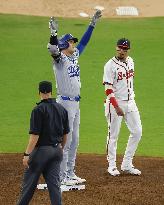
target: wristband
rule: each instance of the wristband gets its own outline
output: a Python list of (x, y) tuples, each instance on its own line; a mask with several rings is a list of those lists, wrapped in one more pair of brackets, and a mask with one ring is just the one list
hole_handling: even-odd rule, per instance
[(112, 97), (111, 96), (110, 101), (114, 107), (114, 108), (118, 107), (118, 104), (115, 98), (116, 97)]
[(24, 151), (24, 156), (30, 156), (30, 154), (28, 154), (25, 152)]
[(56, 35), (51, 35), (50, 40), (50, 44), (52, 45), (56, 45), (57, 47), (58, 43), (57, 35), (55, 36)]
[(105, 91), (106, 95), (107, 96), (113, 93), (113, 90), (112, 89), (108, 89)]

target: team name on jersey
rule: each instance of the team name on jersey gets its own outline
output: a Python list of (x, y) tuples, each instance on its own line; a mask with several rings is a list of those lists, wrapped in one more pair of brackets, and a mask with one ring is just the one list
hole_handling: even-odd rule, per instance
[(70, 65), (72, 66), (68, 67), (68, 73), (70, 77), (75, 77), (75, 76), (79, 77), (80, 76), (80, 72), (79, 65)]
[(126, 73), (120, 72), (118, 72), (118, 75), (117, 80), (123, 80), (123, 78), (126, 78), (127, 79), (131, 77), (134, 77), (134, 71), (132, 70), (127, 71)]

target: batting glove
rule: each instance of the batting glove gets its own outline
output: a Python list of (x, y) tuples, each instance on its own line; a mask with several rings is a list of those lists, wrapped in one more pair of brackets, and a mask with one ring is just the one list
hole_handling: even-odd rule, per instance
[(101, 10), (97, 10), (93, 16), (90, 23), (91, 26), (95, 27), (97, 22), (102, 15), (101, 12)]
[(53, 17), (51, 17), (49, 21), (49, 28), (52, 36), (56, 36), (57, 34), (58, 28), (58, 24), (57, 20)]

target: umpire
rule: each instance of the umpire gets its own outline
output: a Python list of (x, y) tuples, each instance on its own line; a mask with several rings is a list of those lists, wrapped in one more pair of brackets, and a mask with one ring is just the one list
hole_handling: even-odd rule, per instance
[(61, 199), (60, 182), (59, 176), (60, 170), (60, 164), (62, 160), (63, 153), (63, 149), (66, 142), (67, 136), (69, 129), (68, 114), (66, 110), (52, 98), (52, 83), (47, 81), (43, 81), (39, 83), (39, 93), (41, 100), (33, 110), (32, 110), (30, 122), (30, 132), (29, 130), (30, 138), (26, 150), (24, 154), (23, 163), (26, 169), (25, 168), (24, 176), (21, 193), (19, 201), (16, 205), (28, 205), (32, 197), (37, 186), (38, 181), (41, 174), (42, 174), (47, 184), (52, 205), (62, 205)]

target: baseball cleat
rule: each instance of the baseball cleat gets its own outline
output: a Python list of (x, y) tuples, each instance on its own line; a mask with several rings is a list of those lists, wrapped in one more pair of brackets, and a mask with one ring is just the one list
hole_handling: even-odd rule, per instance
[(71, 180), (74, 180), (78, 182), (77, 184), (80, 184), (86, 182), (86, 179), (81, 178), (77, 176), (74, 174), (73, 176), (69, 176), (70, 181)]
[(115, 176), (119, 176), (120, 174), (120, 173), (117, 169), (117, 167), (111, 167), (113, 168), (108, 167), (108, 170), (107, 170), (110, 175)]
[(141, 175), (141, 171), (135, 168), (133, 167), (135, 166), (124, 165), (126, 166), (122, 165), (121, 166), (121, 171), (126, 172), (124, 173), (128, 173), (134, 175)]

